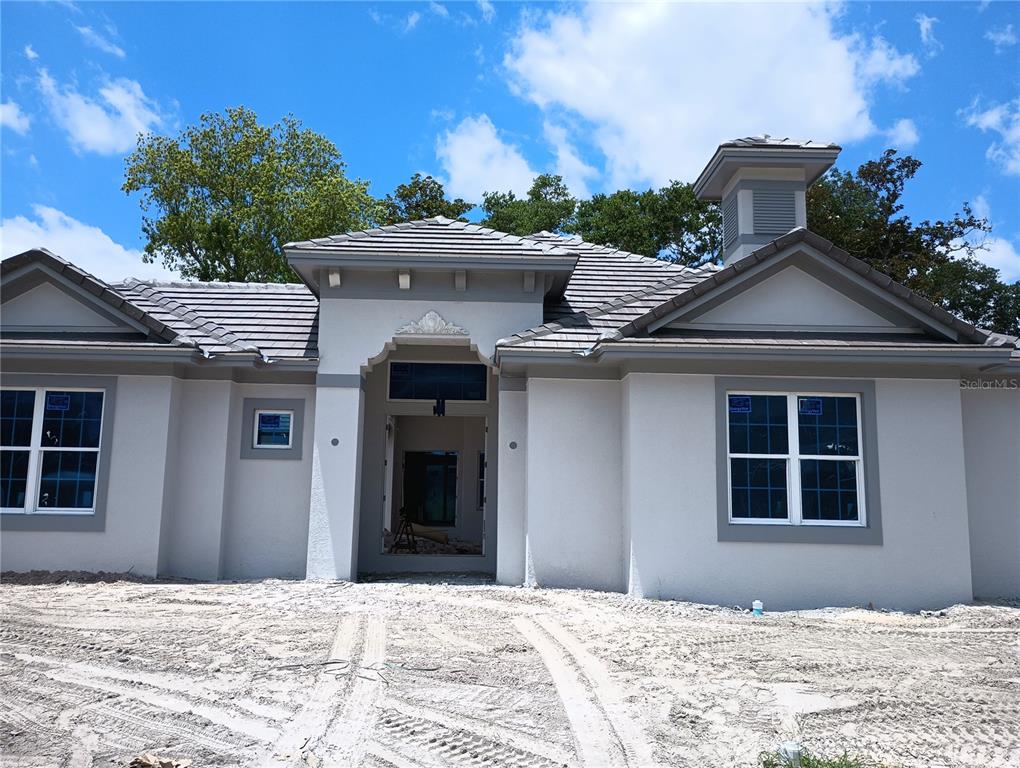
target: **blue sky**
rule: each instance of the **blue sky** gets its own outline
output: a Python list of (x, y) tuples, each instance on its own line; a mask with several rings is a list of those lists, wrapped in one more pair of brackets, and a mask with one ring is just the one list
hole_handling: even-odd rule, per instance
[(985, 259), (1012, 281), (1020, 275), (1020, 3), (972, 2), (801, 4), (528, 4), (493, 2), (252, 3), (4, 2), (0, 8), (2, 253), (5, 257), (36, 244), (47, 247), (108, 279), (164, 275), (160, 266), (141, 264), (140, 208), (120, 190), (124, 160), (139, 130), (173, 134), (206, 112), (244, 104), (269, 123), (289, 113), (337, 143), (352, 175), (371, 180), (373, 193), (383, 195), (418, 170), (440, 177), (451, 193), (478, 202), (484, 189), (525, 190), (536, 172), (559, 172), (579, 195), (693, 179), (720, 140), (759, 133), (839, 142), (845, 147), (838, 165), (849, 169), (893, 146), (916, 155), (926, 164), (908, 191), (907, 210), (914, 218), (949, 217), (967, 199), (994, 224)]

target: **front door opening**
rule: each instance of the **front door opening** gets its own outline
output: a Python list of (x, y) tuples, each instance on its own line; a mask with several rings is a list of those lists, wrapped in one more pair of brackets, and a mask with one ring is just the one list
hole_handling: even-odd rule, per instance
[(393, 469), (384, 473), (384, 496), (382, 552), (386, 554), (447, 555), (482, 555), (484, 550), (486, 500), (484, 493), (486, 423), (485, 417), (451, 416), (395, 415), (387, 421), (386, 466)]

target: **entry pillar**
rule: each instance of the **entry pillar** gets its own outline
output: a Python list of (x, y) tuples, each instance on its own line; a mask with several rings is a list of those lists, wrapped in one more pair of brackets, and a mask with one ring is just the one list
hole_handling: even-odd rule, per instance
[(358, 373), (350, 374), (318, 374), (317, 383), (306, 577), (311, 579), (352, 580), (357, 576), (358, 525), (360, 514), (360, 482), (364, 411), (363, 377)]

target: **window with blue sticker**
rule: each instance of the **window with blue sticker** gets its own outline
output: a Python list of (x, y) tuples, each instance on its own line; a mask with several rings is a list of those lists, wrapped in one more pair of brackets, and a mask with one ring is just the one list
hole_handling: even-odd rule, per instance
[(800, 525), (864, 525), (862, 463), (860, 425), (860, 398), (856, 395), (733, 392), (726, 395), (730, 522), (758, 522)]
[(253, 442), (253, 448), (278, 449), (286, 449), (292, 446), (293, 411), (287, 410), (269, 410), (257, 409), (255, 412)]
[(53, 390), (37, 388), (18, 390), (3, 390), (0, 397), (0, 502), (5, 512), (24, 512), (90, 513), (95, 510), (105, 398), (104, 391)]

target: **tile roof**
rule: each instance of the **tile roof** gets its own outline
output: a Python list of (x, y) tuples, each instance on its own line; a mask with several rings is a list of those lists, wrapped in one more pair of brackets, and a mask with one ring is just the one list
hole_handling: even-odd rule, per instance
[(528, 259), (546, 256), (571, 256), (570, 252), (551, 242), (543, 242), (504, 233), (479, 225), (438, 216), (432, 218), (309, 240), (289, 243), (284, 246), (285, 250), (319, 251), (369, 257), (382, 256), (413, 256), (425, 254), (432, 256), (511, 259), (515, 258)]
[(737, 138), (724, 142), (718, 146), (723, 147), (758, 148), (819, 149), (842, 149), (838, 144), (795, 139), (787, 137), (780, 138), (766, 135)]
[(928, 346), (941, 349), (954, 346), (957, 342), (933, 340), (929, 337), (886, 337), (845, 334), (825, 336), (813, 333), (781, 335), (739, 333), (734, 334), (680, 333), (665, 328), (650, 334), (646, 331), (656, 320), (666, 317), (687, 304), (731, 280), (748, 269), (799, 242), (805, 243), (957, 332), (961, 338), (973, 344), (988, 346), (1020, 346), (1017, 339), (983, 331), (949, 313), (812, 232), (798, 228), (724, 268), (706, 267), (675, 274), (642, 290), (620, 296), (598, 306), (586, 307), (500, 341), (499, 348), (557, 350), (586, 353), (596, 345), (635, 344), (654, 346), (699, 345), (762, 345), (812, 347), (918, 348)]
[(178, 332), (194, 339), (205, 354), (256, 353), (264, 359), (317, 358), (318, 299), (302, 284), (288, 284), (142, 281), (134, 279), (115, 285), (116, 289)]

